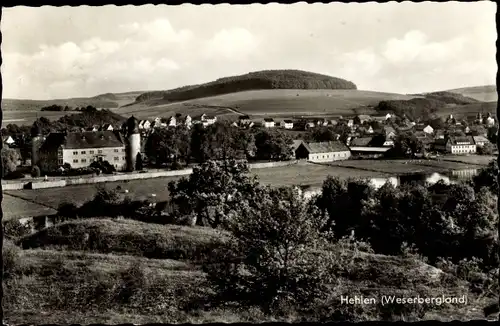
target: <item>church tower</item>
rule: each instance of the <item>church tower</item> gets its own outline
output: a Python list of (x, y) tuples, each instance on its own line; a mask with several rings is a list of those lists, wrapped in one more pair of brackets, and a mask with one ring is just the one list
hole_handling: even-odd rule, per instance
[(140, 152), (141, 146), (141, 137), (138, 126), (138, 121), (133, 115), (126, 121), (126, 136), (128, 144), (127, 149), (127, 171), (134, 171), (136, 167), (136, 162), (137, 156)]

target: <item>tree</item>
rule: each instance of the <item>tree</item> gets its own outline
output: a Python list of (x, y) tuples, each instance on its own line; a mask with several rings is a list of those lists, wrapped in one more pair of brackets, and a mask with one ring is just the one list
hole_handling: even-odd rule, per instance
[(256, 134), (255, 139), (255, 145), (257, 150), (256, 155), (258, 159), (267, 160), (274, 160), (278, 161), (287, 160), (291, 159), (293, 156), (293, 152), (291, 147), (293, 143), (293, 139), (287, 134), (279, 130), (261, 130)]
[(219, 162), (209, 161), (193, 168), (193, 172), (188, 179), (183, 178), (177, 182), (169, 182), (168, 187), (172, 201), (178, 208), (179, 214), (183, 215), (196, 214), (198, 224), (217, 227), (224, 223), (233, 216), (238, 206), (244, 198), (253, 192), (258, 183), (255, 177), (250, 176), (248, 164), (245, 162), (238, 162), (233, 160)]
[(5, 147), (1, 149), (1, 154), (3, 170), (3, 176), (4, 176), (17, 170), (18, 161), (21, 159), (20, 158), (19, 152), (14, 149), (8, 148), (9, 147)]
[(33, 178), (39, 178), (41, 176), (41, 172), (39, 167), (38, 166), (34, 166), (31, 171), (31, 174)]
[(308, 207), (300, 194), (288, 188), (275, 189), (260, 186), (255, 195), (259, 198), (251, 205), (245, 204), (237, 215), (230, 223), (228, 227), (233, 236), (226, 244), (214, 251), (213, 259), (203, 265), (218, 299), (226, 303), (235, 303), (246, 306), (257, 306), (263, 309), (265, 313), (279, 314), (284, 306), (299, 310), (314, 304), (315, 300), (324, 296), (327, 290), (324, 284), (329, 282), (328, 273), (330, 260), (324, 259), (314, 250), (320, 250), (324, 244), (319, 232), (319, 222), (308, 215)]
[(498, 194), (498, 184), (497, 180), (498, 170), (498, 163), (496, 159), (490, 162), (486, 168), (480, 170), (477, 175), (473, 177), (473, 181), (474, 189), (477, 191), (484, 187), (488, 188), (493, 194)]
[(309, 132), (310, 135), (308, 135), (311, 140), (315, 142), (326, 142), (333, 141), (337, 140), (337, 134), (332, 128), (326, 127), (319, 127), (321, 128), (316, 128)]
[(410, 133), (406, 132), (404, 133), (398, 134), (394, 142), (394, 146), (389, 153), (397, 157), (414, 157), (418, 153), (422, 153), (424, 147), (422, 142), (414, 135)]
[(487, 142), (482, 146), (478, 146), (477, 149), (478, 154), (483, 155), (493, 155), (496, 149), (496, 145), (489, 142)]
[(162, 128), (157, 130), (149, 136), (146, 142), (145, 149), (146, 155), (159, 166), (165, 164), (188, 160), (189, 150), (189, 131), (183, 125), (176, 128)]

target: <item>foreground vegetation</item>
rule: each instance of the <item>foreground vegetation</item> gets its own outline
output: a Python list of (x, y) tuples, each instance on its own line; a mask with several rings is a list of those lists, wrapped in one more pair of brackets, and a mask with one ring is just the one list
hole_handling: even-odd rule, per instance
[[(105, 315), (121, 322), (133, 315), (140, 321), (184, 322), (189, 321), (304, 321), (421, 320), (438, 316), (440, 320), (478, 318), (482, 308), (492, 301), (498, 292), (498, 251), (495, 173), (499, 170), (494, 161), (468, 184), (405, 185), (396, 188), (388, 184), (376, 190), (363, 180), (345, 180), (329, 177), (323, 182), (322, 193), (306, 201), (298, 189), (262, 186), (249, 172), (245, 162), (225, 161), (217, 163), (210, 161), (194, 169), (193, 175), (168, 185), (171, 196), (170, 207), (151, 206), (148, 202), (132, 201), (114, 191), (101, 189), (91, 201), (81, 206), (64, 205), (59, 208), (61, 223), (33, 234), (9, 233), (4, 251), (5, 287), (9, 300), (5, 302), (8, 320), (24, 321), (35, 314), (51, 314), (53, 322), (102, 321)], [(468, 305), (446, 304), (398, 305), (347, 305), (340, 302), (340, 295), (372, 297), (391, 295), (411, 297), (467, 296)]]

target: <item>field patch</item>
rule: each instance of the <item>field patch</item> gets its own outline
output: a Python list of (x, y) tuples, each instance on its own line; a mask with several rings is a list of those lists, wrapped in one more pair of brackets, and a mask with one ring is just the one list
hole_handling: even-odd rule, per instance
[(55, 210), (45, 206), (43, 206), (34, 202), (13, 196), (10, 195), (4, 192), (2, 202), (3, 220), (6, 221), (6, 220), (22, 218), (32, 216), (50, 215), (56, 213)]

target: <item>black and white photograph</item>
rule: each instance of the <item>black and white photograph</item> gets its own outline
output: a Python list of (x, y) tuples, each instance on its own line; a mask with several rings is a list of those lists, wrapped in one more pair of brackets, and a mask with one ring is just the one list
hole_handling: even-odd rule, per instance
[(206, 4), (3, 7), (1, 17), (1, 169), (3, 325), (90, 324), (319, 322), (499, 320), (499, 216), (496, 16), (497, 6), (493, 1), (416, 3), (405, 1), (381, 3)]

